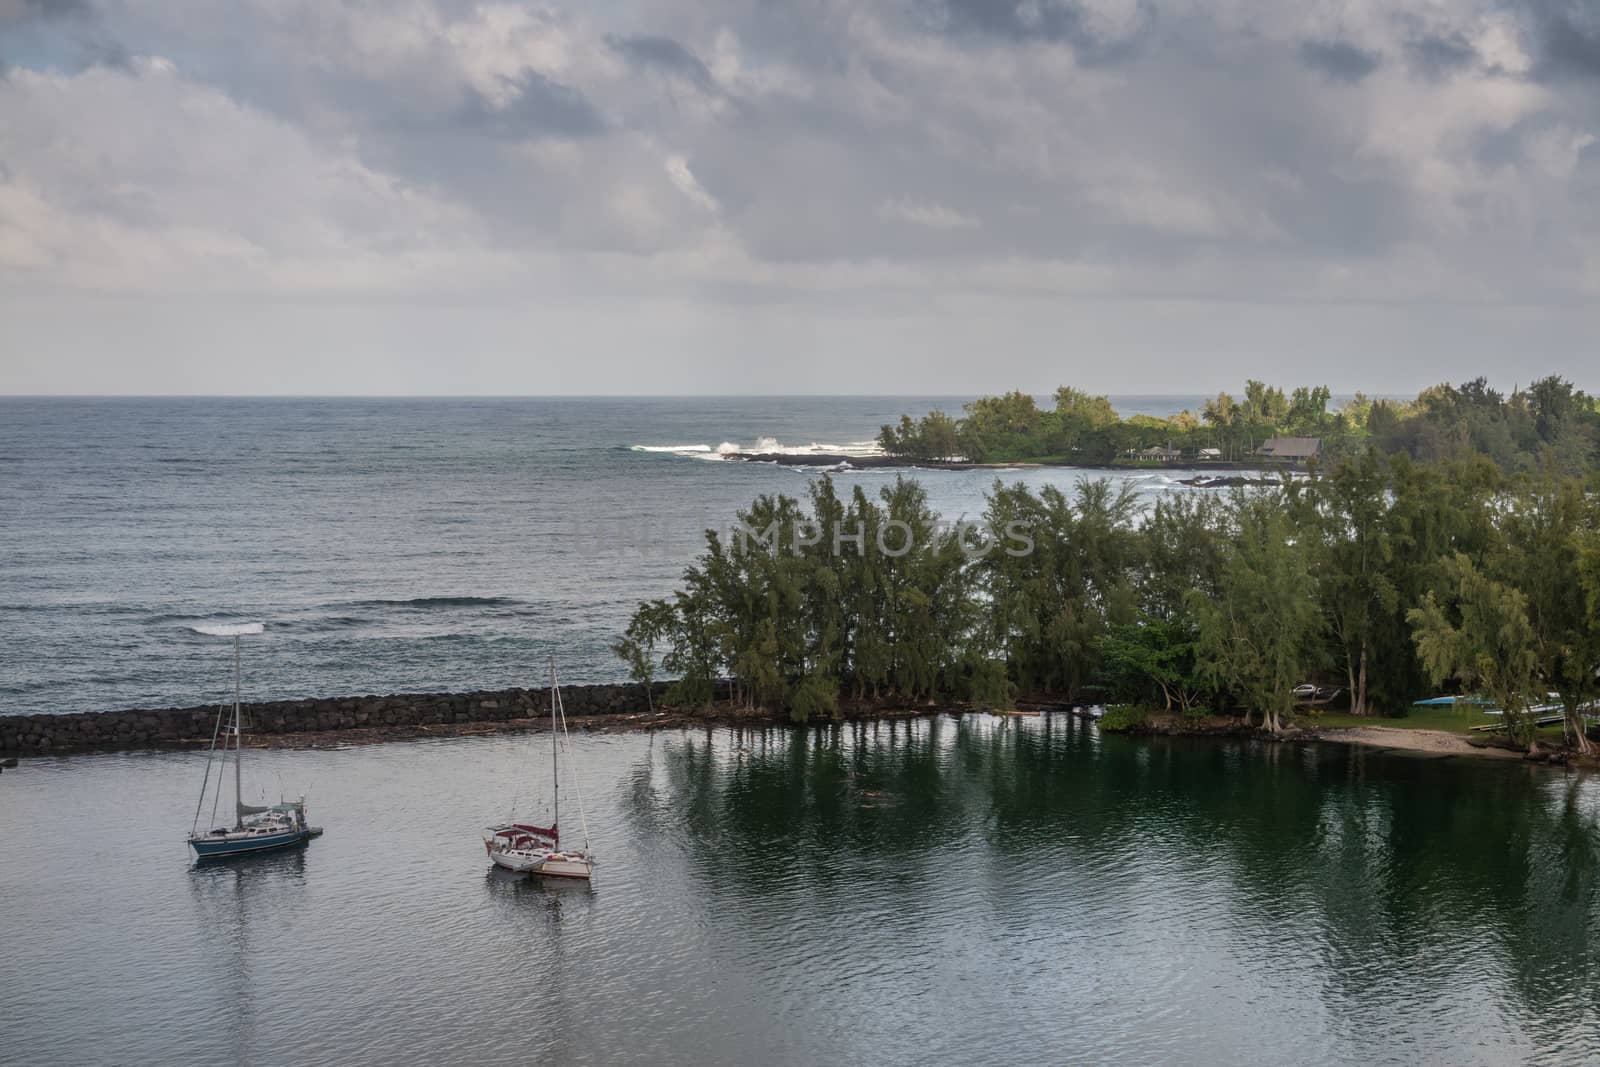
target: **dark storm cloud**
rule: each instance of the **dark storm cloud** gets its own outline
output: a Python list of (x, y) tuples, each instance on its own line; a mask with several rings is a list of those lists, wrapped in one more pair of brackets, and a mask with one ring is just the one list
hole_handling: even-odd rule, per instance
[(1304, 41), (1298, 49), (1303, 63), (1333, 78), (1352, 83), (1359, 82), (1377, 69), (1381, 62), (1381, 57), (1346, 41)]
[(603, 132), (607, 125), (604, 115), (583, 93), (573, 87), (552, 81), (534, 71), (526, 71), (515, 81), (517, 96), (503, 107), (496, 107), (480, 94), (473, 92), (456, 117), (456, 121), (462, 128), (496, 138), (519, 139), (542, 135), (573, 137), (590, 137)]
[(1533, 4), (1531, 8), (1541, 54), (1541, 68), (1544, 73), (1600, 78), (1600, 8), (1591, 2), (1579, 3), (1554, 1)]
[(1094, 26), (1084, 8), (1071, 0), (924, 0), (922, 11), (926, 23), (949, 32), (973, 34), (1014, 41), (1054, 41), (1069, 44), (1080, 61), (1087, 64), (1115, 64), (1136, 58), (1155, 20), (1155, 8), (1146, 2), (1139, 5), (1140, 18), (1134, 28), (1125, 35), (1108, 34)]
[(702, 89), (711, 90), (716, 82), (706, 65), (689, 49), (677, 41), (666, 37), (640, 35), (627, 37), (609, 33), (604, 37), (608, 46), (636, 66), (651, 68), (679, 75)]
[(1480, 58), (1475, 48), (1463, 34), (1457, 32), (1448, 34), (1424, 34), (1407, 40), (1405, 45), (1407, 57), (1413, 69), (1427, 77), (1443, 77), (1477, 64)]

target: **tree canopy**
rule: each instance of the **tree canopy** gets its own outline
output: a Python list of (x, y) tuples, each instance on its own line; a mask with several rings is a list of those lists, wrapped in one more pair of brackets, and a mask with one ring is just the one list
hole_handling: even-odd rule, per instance
[[(703, 704), (726, 678), (737, 701), (806, 720), (840, 714), (841, 702), (970, 701), (991, 707), (1030, 697), (1129, 701), (1187, 712), (1240, 709), (1273, 732), (1285, 729), (1306, 682), (1330, 683), (1347, 691), (1356, 714), (1401, 713), (1416, 699), (1455, 687), (1503, 707), (1514, 736), (1531, 738), (1529, 709), (1559, 699), (1573, 743), (1587, 749), (1583, 716), (1600, 694), (1600, 503), (1551, 456), (1535, 474), (1510, 477), (1482, 455), (1422, 464), (1372, 448), (1333, 461), (1310, 477), (1222, 494), (1193, 490), (1161, 496), (1148, 506), (1109, 480), (1083, 480), (1070, 489), (995, 482), (980, 521), (970, 527), (940, 523), (919, 483), (900, 477), (871, 496), (859, 485), (843, 498), (828, 477), (813, 483), (806, 499), (760, 496), (727, 531), (712, 531), (672, 597), (642, 603), (615, 648), (635, 678), (648, 683), (658, 670), (675, 677), (671, 701)], [(994, 411), (996, 427), (1023, 425), (1030, 408), (1013, 398)], [(1079, 396), (1063, 398), (1091, 424), (1105, 413)], [(1280, 398), (1266, 390), (1247, 402), (1274, 409)]]
[(1199, 459), (1202, 449), (1224, 461), (1244, 461), (1269, 437), (1302, 436), (1321, 439), (1325, 456), (1357, 455), (1373, 447), (1382, 454), (1429, 462), (1484, 456), (1506, 473), (1532, 473), (1548, 462), (1567, 474), (1588, 471), (1600, 464), (1600, 403), (1563, 378), (1550, 376), (1505, 395), (1480, 378), (1460, 385), (1442, 384), (1426, 389), (1411, 402), (1371, 398), (1359, 393), (1335, 409), (1328, 386), (1298, 387), (1288, 391), (1251, 379), (1239, 398), (1224, 392), (1206, 401), (1198, 412), (1186, 410), (1168, 418), (1118, 415), (1109, 400), (1065, 385), (1055, 391), (1051, 408), (1041, 407), (1033, 396), (1017, 391), (966, 403), (960, 418), (936, 410), (919, 419), (908, 414), (880, 431), (878, 442), (888, 454), (915, 460), (966, 459), (979, 462), (1046, 461), (1103, 465), (1142, 462), (1141, 451), (1158, 447)]

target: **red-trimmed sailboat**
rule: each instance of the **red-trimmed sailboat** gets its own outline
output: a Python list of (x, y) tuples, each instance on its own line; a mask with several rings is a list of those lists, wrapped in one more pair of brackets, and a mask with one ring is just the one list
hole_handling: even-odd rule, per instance
[(580, 849), (562, 849), (559, 826), (560, 752), (569, 737), (553, 657), (550, 662), (550, 682), (553, 784), (551, 821), (548, 827), (513, 821), (490, 827), (483, 833), (486, 851), (495, 866), (515, 872), (586, 880), (590, 878), (594, 861), (589, 851), (586, 819), (582, 806), (581, 791), (575, 790), (584, 847)]

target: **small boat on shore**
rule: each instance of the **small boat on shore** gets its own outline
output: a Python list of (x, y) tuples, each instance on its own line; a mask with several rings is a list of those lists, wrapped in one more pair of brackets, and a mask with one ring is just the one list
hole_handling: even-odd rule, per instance
[(487, 854), (496, 866), (509, 871), (552, 877), (588, 880), (591, 876), (594, 861), (588, 849), (587, 824), (582, 805), (581, 791), (577, 793), (578, 810), (584, 845), (583, 849), (562, 849), (559, 825), (560, 755), (567, 738), (566, 722), (553, 657), (550, 662), (551, 731), (552, 739), (552, 817), (549, 827), (511, 821), (486, 828), (483, 839)]
[[(308, 825), (305, 796), (271, 805), (250, 805), (242, 801), (242, 743), (240, 638), (264, 632), (261, 623), (197, 626), (196, 631), (209, 636), (232, 637), (234, 644), (235, 699), (231, 709), (224, 705), (219, 708), (200, 796), (187, 843), (200, 861), (260, 853), (300, 845), (321, 834), (323, 829)], [(225, 788), (224, 781), (231, 751), (234, 774), (234, 821), (232, 826), (222, 825), (203, 832), (198, 829), (208, 794), (212, 797), (210, 820), (215, 823)], [(213, 767), (217, 770), (213, 787)]]

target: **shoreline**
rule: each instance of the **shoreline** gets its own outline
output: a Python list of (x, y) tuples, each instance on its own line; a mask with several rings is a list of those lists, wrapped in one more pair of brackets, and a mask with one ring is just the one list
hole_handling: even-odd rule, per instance
[[(426, 721), (384, 721), (380, 715), (366, 716), (359, 723), (348, 717), (332, 723), (314, 713), (303, 728), (286, 728), (280, 707), (274, 728), (245, 734), (245, 747), (255, 750), (325, 749), (420, 740), (549, 732), (548, 712), (539, 706), (540, 690), (513, 691), (520, 699), (503, 705), (481, 694), (441, 694), (292, 702), (310, 705), (426, 699), (444, 703), (451, 696), (477, 710), (493, 712), (504, 706), (508, 714), (443, 718)], [(840, 718), (795, 725), (782, 715), (722, 703), (698, 710), (628, 706), (614, 695), (638, 686), (594, 686), (612, 697), (607, 706), (568, 715), (569, 728), (585, 734), (646, 733), (664, 729), (817, 726), (867, 722), (896, 722), (979, 711), (1002, 717), (1062, 714), (1090, 723), (1099, 721), (1086, 707), (1047, 699), (1021, 700), (1014, 710), (981, 709), (961, 704), (917, 705), (861, 702), (842, 705)], [(1248, 739), (1286, 743), (1328, 742), (1439, 759), (1463, 757), (1557, 764), (1566, 763), (1565, 754), (1545, 749), (1528, 753), (1481, 743), (1444, 731), (1373, 724), (1353, 727), (1296, 729), (1277, 739), (1232, 719), (1214, 718), (1185, 722), (1159, 718), (1116, 733), (1137, 737), (1202, 737)], [(137, 751), (187, 751), (210, 746), (210, 730), (138, 738), (124, 731), (108, 742), (53, 745), (28, 751), (7, 750), (7, 755), (35, 758)], [(120, 719), (160, 714), (147, 711), (86, 713)], [(167, 709), (167, 713), (190, 719), (197, 710), (212, 718), (216, 709)], [(245, 706), (261, 723), (271, 705)]]
[(1372, 725), (1353, 727), (1342, 727), (1320, 731), (1319, 738), (1324, 741), (1430, 755), (1440, 758), (1461, 756), (1531, 761), (1531, 754), (1488, 744), (1474, 744), (1467, 737), (1439, 730)]
[[(1022, 468), (1073, 469), (1134, 473), (1169, 472), (1193, 475), (1179, 482), (1205, 488), (1239, 485), (1275, 484), (1278, 474), (1305, 474), (1305, 467), (1278, 462), (1244, 461), (1191, 461), (1170, 463), (1070, 462), (1051, 460), (984, 461), (921, 459), (883, 454), (734, 452), (724, 455), (725, 461), (796, 467), (965, 471), (970, 470), (1005, 470)], [(1228, 472), (1258, 472), (1262, 477), (1248, 478)]]

